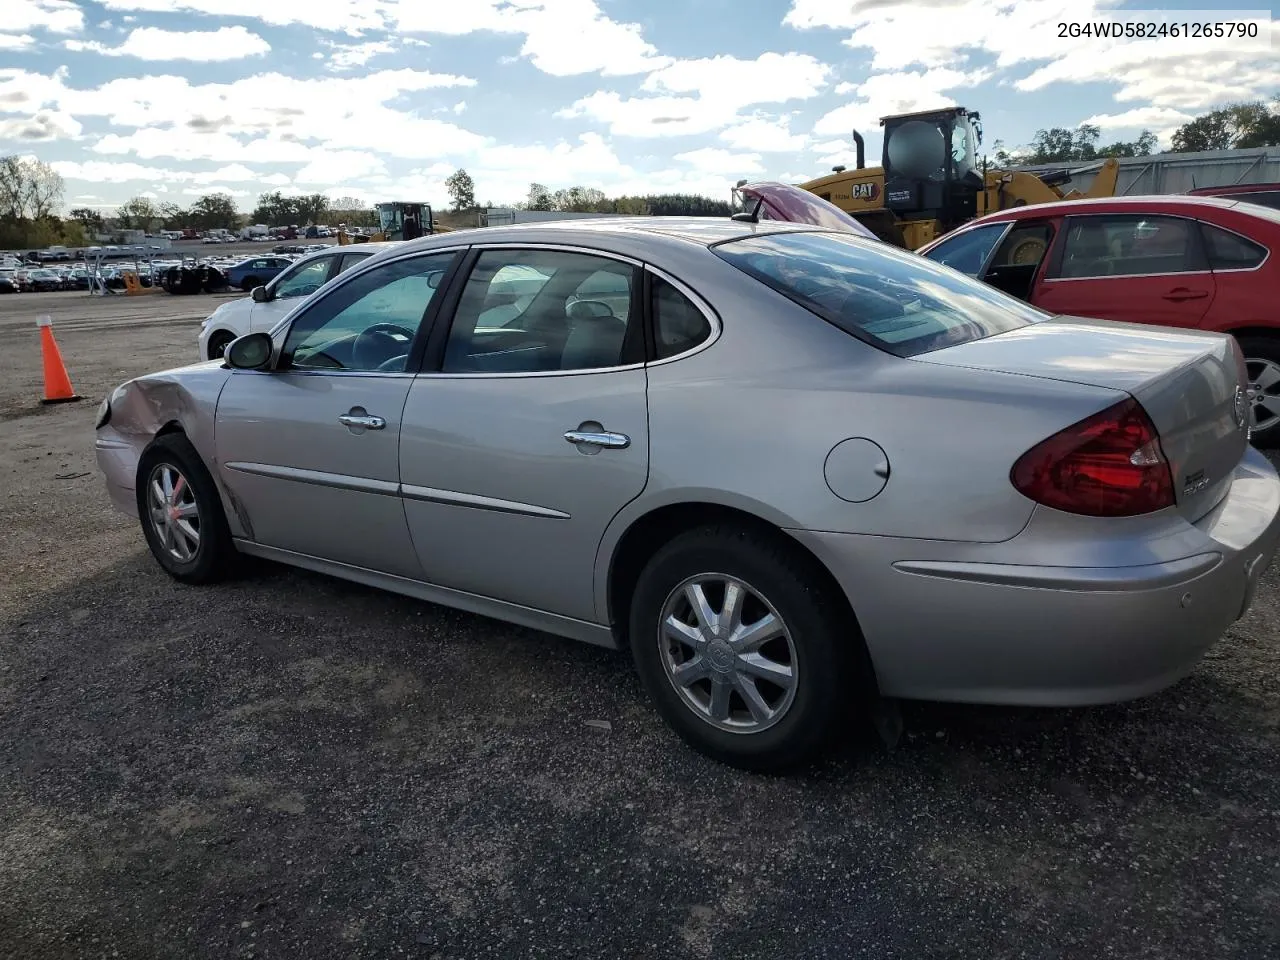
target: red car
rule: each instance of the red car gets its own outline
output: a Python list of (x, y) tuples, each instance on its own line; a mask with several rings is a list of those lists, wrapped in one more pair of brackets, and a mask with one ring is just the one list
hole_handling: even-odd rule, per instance
[(1050, 313), (1231, 333), (1238, 339), (1248, 366), (1254, 442), (1261, 447), (1280, 445), (1280, 256), (1280, 211), (1225, 198), (1180, 195), (1077, 200), (1018, 207), (979, 218), (919, 249), (919, 253), (991, 284)]
[(1268, 183), (1238, 184), (1199, 188), (1188, 191), (1189, 196), (1216, 196), (1280, 209), (1280, 183)]

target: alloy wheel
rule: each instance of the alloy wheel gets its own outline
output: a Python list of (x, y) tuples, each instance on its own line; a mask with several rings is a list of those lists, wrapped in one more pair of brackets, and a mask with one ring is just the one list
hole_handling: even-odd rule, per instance
[(195, 556), (200, 546), (201, 526), (198, 506), (193, 489), (187, 479), (178, 468), (168, 463), (160, 463), (152, 470), (148, 480), (148, 505), (153, 529), (163, 550), (172, 558), (182, 563), (189, 563)]
[(797, 650), (786, 624), (761, 593), (737, 577), (720, 574), (702, 574), (683, 581), (668, 596), (660, 613), (658, 641), (665, 674), (687, 707), (707, 723), (725, 732), (757, 734), (781, 721), (794, 702), (798, 676)]
[(1270, 360), (1259, 358), (1246, 358), (1246, 365), (1249, 382), (1248, 391), (1254, 431), (1259, 433), (1280, 425), (1280, 364)]

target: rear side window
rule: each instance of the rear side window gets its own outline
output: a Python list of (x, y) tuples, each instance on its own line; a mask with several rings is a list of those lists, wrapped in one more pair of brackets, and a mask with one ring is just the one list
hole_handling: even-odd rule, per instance
[(1202, 225), (1211, 268), (1216, 271), (1236, 269), (1251, 269), (1261, 264), (1268, 254), (1266, 248), (1234, 233), (1203, 222)]
[(671, 283), (655, 275), (650, 274), (651, 298), (654, 326), (656, 333), (655, 358), (659, 360), (678, 355), (694, 348), (708, 338), (712, 332), (710, 324), (704, 314)]
[(717, 244), (712, 251), (734, 266), (850, 334), (898, 356), (912, 356), (1014, 330), (1048, 318), (1048, 314), (980, 282), (916, 254), (848, 234), (799, 232), (757, 236)]

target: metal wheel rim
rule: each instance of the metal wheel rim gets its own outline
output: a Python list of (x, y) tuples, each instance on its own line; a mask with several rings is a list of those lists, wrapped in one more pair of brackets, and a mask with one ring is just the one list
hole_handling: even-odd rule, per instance
[(149, 476), (147, 486), (148, 506), (151, 524), (163, 551), (170, 557), (182, 563), (189, 563), (199, 551), (201, 535), (200, 514), (193, 490), (187, 479), (177, 467), (167, 462), (154, 466)]
[(757, 734), (781, 722), (793, 704), (799, 676), (797, 649), (788, 627), (764, 595), (741, 579), (724, 574), (706, 573), (688, 578), (674, 588), (664, 602), (658, 622), (657, 641), (664, 672), (684, 704), (703, 721), (719, 730), (740, 734)]
[(234, 338), (230, 338), (224, 335), (220, 335), (214, 339), (211, 348), (212, 359), (220, 359), (225, 356), (226, 350)]
[(1280, 421), (1280, 364), (1270, 360), (1261, 358), (1246, 358), (1246, 366), (1249, 380), (1248, 391), (1253, 428), (1256, 433), (1274, 428)]

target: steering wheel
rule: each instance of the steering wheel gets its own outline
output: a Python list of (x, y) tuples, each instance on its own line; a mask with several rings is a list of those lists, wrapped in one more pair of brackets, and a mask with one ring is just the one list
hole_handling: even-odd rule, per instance
[(372, 325), (357, 335), (352, 347), (352, 363), (354, 368), (382, 370), (393, 369), (396, 362), (405, 360), (415, 335), (414, 331), (399, 324), (388, 322), (380, 322)]

